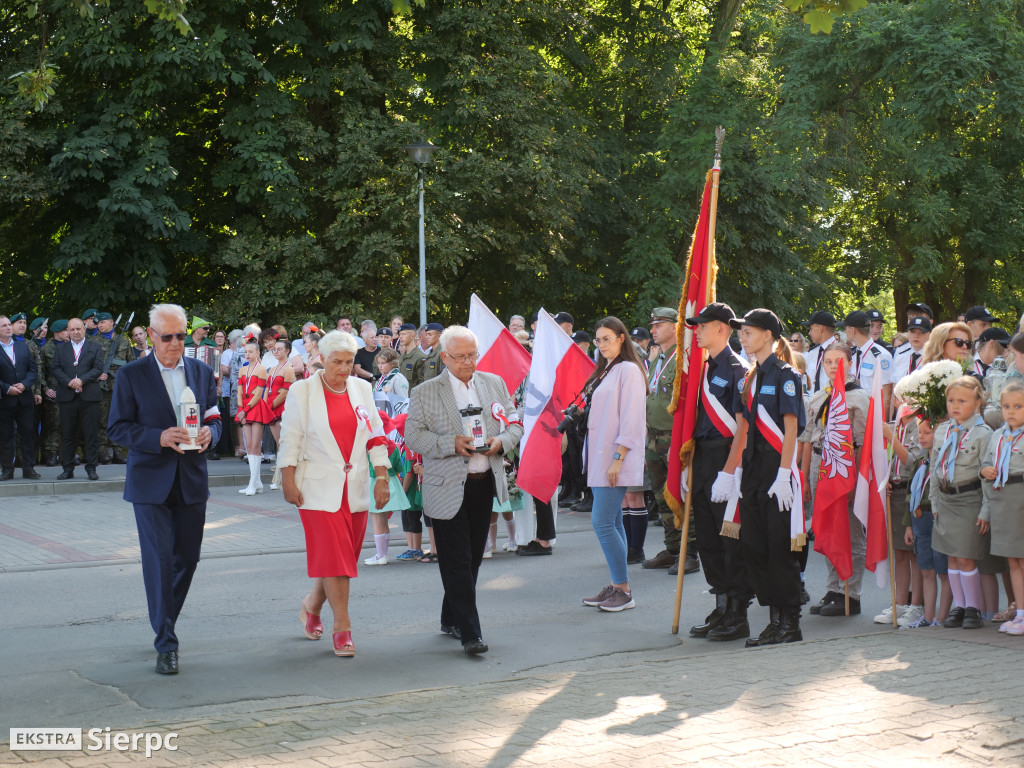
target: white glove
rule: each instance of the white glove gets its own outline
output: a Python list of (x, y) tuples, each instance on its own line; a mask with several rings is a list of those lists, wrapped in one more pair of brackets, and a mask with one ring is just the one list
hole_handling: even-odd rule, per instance
[[(728, 501), (732, 494), (736, 483), (736, 475), (723, 472), (719, 472), (711, 488), (711, 501), (714, 503), (722, 503)], [(738, 475), (741, 470), (737, 470)]]
[(689, 492), (688, 481), (688, 468), (683, 468), (680, 480), (680, 484), (681, 496), (685, 496)]
[(780, 511), (787, 511), (792, 507), (793, 501), (793, 493), (791, 481), (791, 470), (783, 468), (779, 468), (776, 479), (768, 491), (768, 495), (776, 498), (778, 505)]
[(742, 468), (738, 466), (734, 473), (735, 481), (735, 496), (738, 498), (742, 498), (741, 486)]

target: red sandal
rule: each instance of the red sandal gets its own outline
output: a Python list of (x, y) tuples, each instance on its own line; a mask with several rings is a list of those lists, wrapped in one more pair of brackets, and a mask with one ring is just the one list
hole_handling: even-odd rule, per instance
[(323, 633), (323, 626), (319, 614), (313, 614), (308, 612), (303, 605), (300, 611), (300, 620), (303, 624), (305, 637), (311, 640), (319, 640)]
[(336, 656), (343, 657), (353, 657), (355, 653), (355, 648), (352, 639), (351, 630), (333, 633), (334, 652)]

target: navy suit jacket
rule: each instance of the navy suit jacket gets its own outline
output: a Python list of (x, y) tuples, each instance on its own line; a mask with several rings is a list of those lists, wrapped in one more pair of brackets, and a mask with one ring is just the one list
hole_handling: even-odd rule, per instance
[[(123, 498), (129, 502), (143, 504), (162, 504), (166, 502), (177, 473), (183, 502), (188, 505), (205, 502), (209, 497), (209, 489), (206, 452), (188, 451), (180, 454), (170, 448), (160, 446), (160, 436), (163, 430), (177, 425), (176, 406), (172, 407), (155, 355), (151, 354), (123, 366), (116, 377), (107, 429), (108, 438), (113, 442), (128, 447), (127, 476)], [(184, 357), (186, 381), (194, 394), (203, 418), (203, 425), (210, 427), (212, 434), (211, 448), (217, 444), (221, 433), (221, 423), (217, 409), (218, 396), (212, 369), (201, 361)]]
[[(13, 364), (5, 351), (0, 348), (0, 407), (13, 408), (18, 404), (27, 405), (34, 405), (34, 396), (32, 390), (37, 374), (37, 367), (25, 342), (13, 340), (15, 363)], [(25, 383), (25, 391), (19, 395), (10, 395), (7, 390), (12, 386), (19, 383)]]

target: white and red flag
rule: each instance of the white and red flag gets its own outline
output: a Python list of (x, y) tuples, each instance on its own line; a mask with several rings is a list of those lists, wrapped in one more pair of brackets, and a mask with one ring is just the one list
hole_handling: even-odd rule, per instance
[(885, 507), (889, 472), (889, 462), (883, 435), (883, 402), (881, 388), (880, 367), (876, 367), (873, 380), (872, 393), (860, 461), (854, 504), (854, 513), (866, 530), (866, 547), (865, 568), (875, 573), (876, 583), (879, 587), (885, 586), (888, 576), (888, 530)]
[(814, 549), (828, 558), (841, 581), (849, 579), (852, 573), (852, 552), (849, 516), (849, 494), (854, 490), (856, 478), (852, 423), (846, 398), (844, 360), (840, 359), (834, 385), (825, 414), (825, 429), (813, 511), (812, 525), (815, 536)]
[(595, 364), (554, 320), (542, 308), (538, 313), (529, 383), (525, 397), (524, 431), (517, 485), (525, 492), (541, 500), (551, 499), (557, 488), (561, 474), (561, 452), (562, 434), (557, 431), (557, 425), (563, 420), (563, 412), (579, 395), (587, 379), (595, 368)]
[(468, 327), (477, 336), (479, 359), (477, 365), (477, 370), (498, 375), (504, 380), (510, 394), (514, 392), (529, 372), (531, 364), (531, 355), (475, 293), (471, 297)]

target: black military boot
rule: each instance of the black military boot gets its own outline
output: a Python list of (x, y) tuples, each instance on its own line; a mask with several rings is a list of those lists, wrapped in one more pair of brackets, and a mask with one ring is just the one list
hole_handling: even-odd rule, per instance
[(745, 599), (730, 598), (725, 616), (718, 626), (708, 632), (707, 639), (715, 641), (725, 641), (748, 638), (750, 634), (747, 612), (749, 601)]
[(716, 596), (716, 607), (706, 618), (703, 624), (694, 626), (690, 628), (689, 633), (692, 637), (707, 637), (710, 631), (719, 626), (725, 617), (727, 612), (728, 599), (726, 595), (720, 594)]
[(55, 467), (59, 465), (59, 458), (57, 453), (47, 453), (44, 464), (48, 467)]
[(782, 612), (781, 621), (778, 631), (770, 644), (781, 644), (802, 641), (802, 634), (799, 623), (800, 615), (800, 608), (788, 608)]
[(779, 631), (781, 620), (779, 609), (772, 606), (770, 609), (770, 622), (760, 634), (757, 638), (750, 638), (746, 640), (745, 647), (759, 647), (772, 644)]

